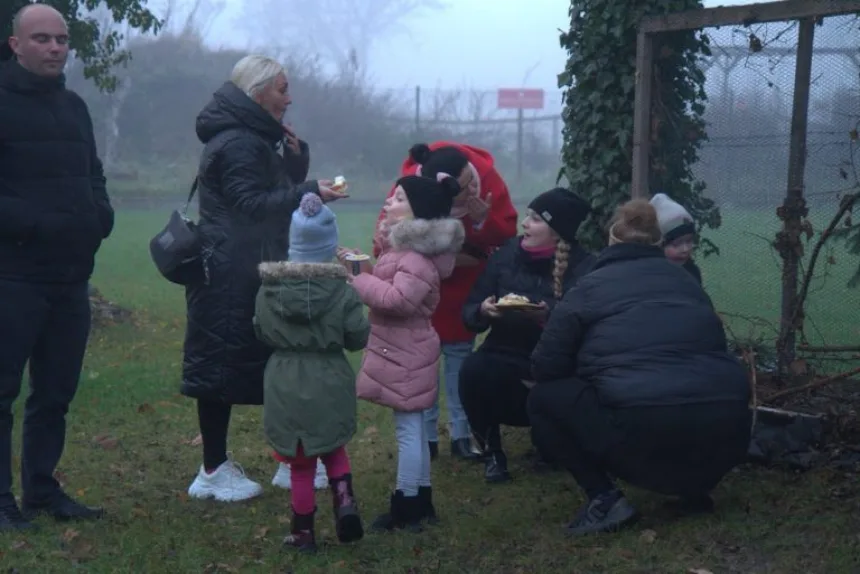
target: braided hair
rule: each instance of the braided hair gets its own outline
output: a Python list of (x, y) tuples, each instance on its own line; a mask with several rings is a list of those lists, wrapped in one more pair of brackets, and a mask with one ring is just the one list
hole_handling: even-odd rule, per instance
[(564, 278), (568, 267), (571, 245), (567, 242), (563, 240), (559, 240), (556, 249), (553, 273), (553, 290), (555, 299), (560, 300), (564, 294)]

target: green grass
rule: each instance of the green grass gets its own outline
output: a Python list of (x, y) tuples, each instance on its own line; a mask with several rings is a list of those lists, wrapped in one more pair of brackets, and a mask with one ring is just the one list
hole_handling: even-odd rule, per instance
[[(617, 535), (570, 541), (560, 530), (583, 499), (570, 478), (563, 473), (533, 474), (521, 460), (530, 443), (524, 430), (509, 430), (506, 435), (516, 479), (511, 485), (485, 486), (479, 466), (452, 461), (444, 452), (432, 469), (441, 524), (421, 534), (371, 535), (347, 548), (335, 544), (328, 495), (318, 493), (320, 537), (329, 543), (317, 557), (296, 557), (279, 549), (287, 527), (289, 495), (268, 485), (275, 468), (262, 437), (259, 408), (237, 408), (231, 427), (230, 448), (250, 475), (265, 485), (264, 497), (244, 504), (222, 504), (189, 500), (185, 492), (200, 462), (200, 449), (188, 443), (197, 434), (194, 404), (178, 394), (184, 310), (183, 290), (160, 280), (148, 258), (147, 241), (165, 220), (166, 213), (119, 213), (115, 235), (103, 248), (94, 282), (111, 299), (134, 310), (135, 322), (94, 332), (78, 398), (71, 408), (67, 450), (59, 471), (70, 493), (107, 507), (108, 519), (95, 523), (61, 525), (42, 519), (40, 533), (0, 535), (0, 572), (68, 573), (76, 569), (94, 573), (305, 572), (684, 573), (697, 568), (717, 573), (846, 573), (860, 570), (858, 488), (856, 480), (828, 469), (802, 475), (747, 468), (731, 474), (716, 492), (717, 515), (673, 522), (660, 513), (660, 497), (632, 489), (628, 495), (646, 515), (640, 526)], [(390, 411), (362, 403), (360, 429), (350, 446), (358, 496), (365, 520), (384, 510), (395, 473), (395, 448)], [(754, 279), (768, 285), (770, 270), (757, 240), (724, 241), (718, 236), (724, 256), (704, 264), (707, 285), (717, 301), (743, 312), (757, 312), (770, 303), (748, 286)], [(344, 244), (367, 245), (373, 215), (343, 212), (340, 219)]]

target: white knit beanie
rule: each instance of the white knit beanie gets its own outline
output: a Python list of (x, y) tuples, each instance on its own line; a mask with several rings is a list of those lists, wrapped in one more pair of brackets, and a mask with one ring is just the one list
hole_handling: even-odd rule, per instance
[(695, 227), (693, 223), (693, 219), (689, 212), (681, 205), (663, 193), (656, 193), (650, 201), (657, 214), (658, 222), (663, 238), (663, 242), (667, 243), (684, 235), (695, 233)]

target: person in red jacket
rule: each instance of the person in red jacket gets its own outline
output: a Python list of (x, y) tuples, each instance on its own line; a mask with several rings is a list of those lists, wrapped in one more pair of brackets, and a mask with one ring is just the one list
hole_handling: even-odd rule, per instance
[[(432, 318), (432, 323), (440, 338), (444, 360), (444, 380), (449, 417), (452, 456), (464, 459), (478, 459), (481, 454), (472, 447), (470, 428), (459, 397), (459, 373), (462, 362), (472, 353), (475, 335), (463, 325), (462, 308), (475, 282), (484, 269), (489, 255), (498, 247), (516, 235), (518, 217), (505, 182), (495, 168), (492, 155), (484, 149), (457, 143), (440, 141), (429, 144), (417, 144), (410, 149), (408, 158), (403, 162), (400, 175), (417, 175), (437, 179), (449, 175), (457, 179), (463, 191), (456, 199), (450, 215), (462, 219), (466, 232), (466, 239), (453, 274), (441, 283), (440, 302)], [(438, 432), (439, 404), (437, 395), (436, 403), (423, 414), (432, 458), (438, 455)], [(380, 212), (373, 244), (373, 255), (377, 258), (385, 248), (385, 238), (378, 225), (384, 214)]]

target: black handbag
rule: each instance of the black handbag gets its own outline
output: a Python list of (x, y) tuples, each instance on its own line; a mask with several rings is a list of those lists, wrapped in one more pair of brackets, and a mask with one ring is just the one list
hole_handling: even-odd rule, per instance
[(198, 179), (195, 178), (183, 210), (174, 210), (164, 228), (152, 238), (149, 245), (151, 258), (161, 275), (172, 283), (185, 286), (208, 281), (206, 265), (208, 259), (195, 223), (187, 217), (188, 208), (198, 187)]

